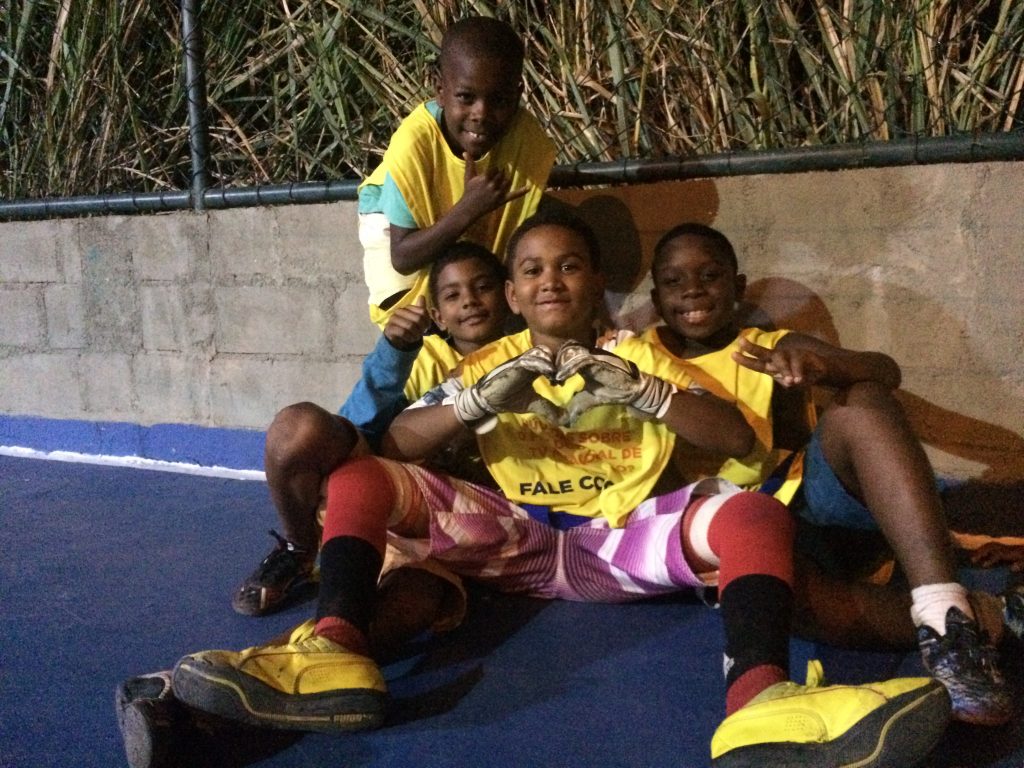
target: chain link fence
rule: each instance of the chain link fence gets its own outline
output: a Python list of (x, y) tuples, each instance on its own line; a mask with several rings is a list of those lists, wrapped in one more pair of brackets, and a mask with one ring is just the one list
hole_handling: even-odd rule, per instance
[(780, 150), (923, 138), (1024, 132), (1024, 4), (1016, 0), (715, 0), (699, 3), (664, 0), (494, 1), (357, 0), (194, 2), (202, 42), (202, 92), (191, 100), (205, 118), (203, 168), (195, 168), (182, 29), (183, 4), (175, 0), (0, 0), (0, 197), (9, 199), (126, 193), (187, 194), (200, 170), (204, 186), (227, 188), (359, 178), (374, 167), (399, 119), (432, 92), (433, 68), (442, 32), (451, 20), (469, 14), (495, 15), (510, 21), (526, 40), (525, 99), (560, 147), (559, 164), (665, 160), (758, 150)]

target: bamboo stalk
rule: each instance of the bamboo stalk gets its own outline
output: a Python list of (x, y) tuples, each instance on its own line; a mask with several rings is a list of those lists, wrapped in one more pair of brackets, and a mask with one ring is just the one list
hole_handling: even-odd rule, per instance
[[(921, 135), (1024, 129), (1024, 4), (1016, 0), (918, 0), (911, 3), (881, 3), (875, 0), (712, 0), (696, 4), (667, 0), (587, 0), (550, 4), (509, 0), (276, 0), (239, 0), (232, 4), (205, 3), (212, 165), (218, 184), (359, 176), (374, 166), (396, 125), (415, 103), (433, 94), (432, 76), (442, 32), (451, 21), (472, 12), (506, 18), (524, 36), (524, 102), (556, 140), (560, 162), (656, 157)], [(187, 187), (189, 167), (176, 0), (2, 0), (11, 11), (0, 19), (0, 59), (0, 195), (91, 194), (128, 188), (166, 189)]]

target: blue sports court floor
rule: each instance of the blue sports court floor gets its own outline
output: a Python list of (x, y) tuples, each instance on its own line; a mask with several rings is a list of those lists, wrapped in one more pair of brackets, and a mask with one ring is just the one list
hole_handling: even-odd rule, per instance
[[(230, 608), (231, 589), (268, 549), (275, 518), (262, 482), (0, 456), (0, 512), (4, 528), (0, 565), (0, 765), (4, 768), (106, 768), (126, 764), (113, 709), (113, 690), (124, 677), (171, 666), (185, 652), (216, 647), (237, 649), (260, 642), (309, 616), (312, 602), (262, 620), (238, 616)], [(382, 731), (344, 736), (249, 734), (213, 758), (217, 765), (282, 767), (441, 766), (643, 768), (707, 766), (709, 738), (721, 717), (722, 694), (719, 617), (694, 599), (680, 598), (626, 606), (553, 603), (479, 593), (467, 623), (451, 635), (410, 650), (407, 656), (385, 667), (394, 702), (392, 717)], [(934, 768), (1024, 767), (1024, 727), (1020, 716), (1007, 726), (990, 730), (953, 724), (928, 765)], [(798, 641), (793, 646), (793, 673), (800, 677), (808, 657), (821, 657), (833, 682), (854, 682), (920, 671), (916, 655), (838, 651)], [(968, 573), (996, 586), (1004, 572)], [(1016, 684), (1022, 683), (1021, 658), (1008, 659)]]

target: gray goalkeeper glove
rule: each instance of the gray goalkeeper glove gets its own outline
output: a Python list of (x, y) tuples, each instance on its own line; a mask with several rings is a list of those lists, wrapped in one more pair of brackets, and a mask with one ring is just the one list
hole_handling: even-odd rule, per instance
[(556, 361), (558, 382), (563, 382), (576, 373), (580, 374), (584, 381), (584, 388), (573, 396), (567, 407), (568, 423), (573, 425), (584, 412), (599, 405), (617, 404), (626, 406), (639, 418), (645, 420), (663, 417), (669, 406), (672, 397), (678, 390), (674, 385), (655, 376), (641, 372), (634, 363), (602, 350), (588, 348), (576, 342), (567, 342), (559, 349)]
[(535, 392), (532, 385), (538, 375), (554, 378), (553, 352), (541, 344), (494, 368), (473, 385), (456, 393), (449, 401), (454, 405), (456, 416), (463, 424), (479, 432), (488, 430), (494, 423), (489, 417), (499, 413), (532, 413), (553, 423), (559, 423), (562, 417), (561, 409)]

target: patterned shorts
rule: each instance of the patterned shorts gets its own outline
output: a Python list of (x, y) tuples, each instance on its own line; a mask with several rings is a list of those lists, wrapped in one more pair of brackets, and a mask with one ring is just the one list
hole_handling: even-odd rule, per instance
[(385, 467), (396, 489), (404, 526), (411, 522), (430, 531), (428, 538), (404, 538), (390, 532), (388, 545), (401, 551), (407, 562), (434, 560), (459, 575), (482, 581), (502, 591), (539, 597), (598, 602), (623, 602), (703, 586), (683, 557), (680, 535), (683, 513), (693, 497), (729, 490), (717, 480), (693, 485), (645, 501), (632, 512), (625, 528), (610, 528), (604, 519), (595, 519), (561, 531), (537, 520), (496, 491), (435, 473), (418, 466), (377, 459)]

